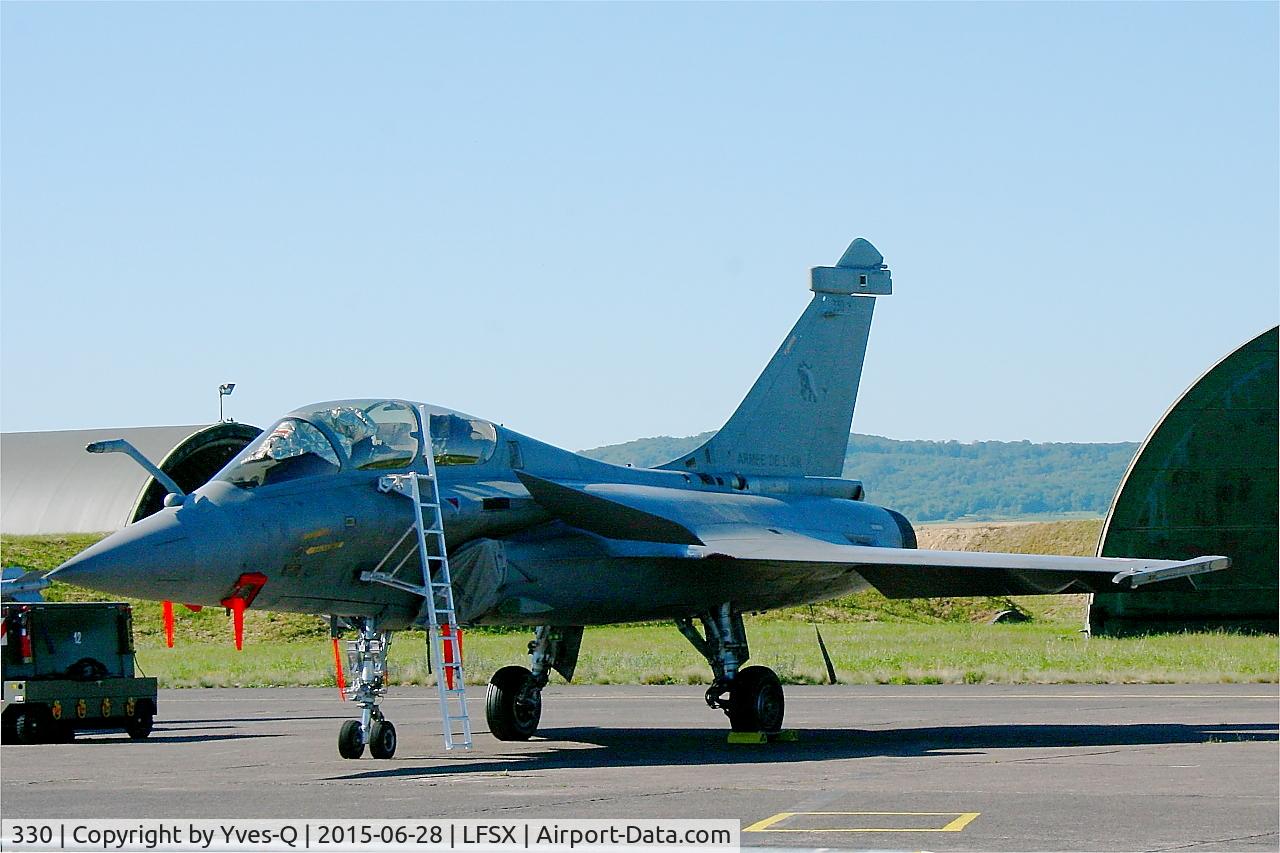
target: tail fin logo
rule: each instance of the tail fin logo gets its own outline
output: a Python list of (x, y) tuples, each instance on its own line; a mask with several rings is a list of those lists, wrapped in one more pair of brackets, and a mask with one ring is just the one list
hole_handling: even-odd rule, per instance
[(797, 372), (800, 382), (800, 394), (801, 398), (811, 403), (816, 403), (818, 400), (811, 365), (806, 362), (802, 362), (798, 367)]

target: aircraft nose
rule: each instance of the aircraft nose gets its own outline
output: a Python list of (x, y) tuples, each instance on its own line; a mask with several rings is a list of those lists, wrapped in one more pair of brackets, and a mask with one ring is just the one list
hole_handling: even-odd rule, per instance
[(216, 604), (219, 596), (235, 578), (240, 556), (234, 536), (229, 537), (223, 511), (213, 506), (198, 507), (184, 506), (166, 509), (117, 531), (69, 560), (49, 575), (50, 579), (59, 580), (111, 594), (150, 599)]

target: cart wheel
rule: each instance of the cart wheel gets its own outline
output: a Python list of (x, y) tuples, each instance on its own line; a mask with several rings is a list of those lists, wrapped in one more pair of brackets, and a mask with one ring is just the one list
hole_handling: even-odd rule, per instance
[(0, 719), (1, 728), (0, 729), (0, 739), (5, 743), (17, 743), (16, 727), (17, 707), (15, 706), (5, 709)]
[(136, 705), (134, 714), (125, 721), (125, 729), (131, 739), (136, 740), (146, 739), (152, 731), (154, 722), (155, 706), (148, 700), (139, 700)]
[(47, 707), (41, 704), (34, 704), (25, 708), (17, 714), (14, 720), (15, 739), (18, 743), (27, 744), (36, 744), (45, 742), (51, 736), (54, 721)]
[(362, 736), (360, 723), (355, 720), (346, 720), (341, 727), (338, 739), (338, 751), (343, 759), (357, 759), (362, 756), (365, 746)]
[(394, 725), (389, 720), (378, 720), (373, 723), (371, 730), (369, 747), (371, 756), (376, 759), (390, 759), (394, 754), (397, 744), (397, 737)]

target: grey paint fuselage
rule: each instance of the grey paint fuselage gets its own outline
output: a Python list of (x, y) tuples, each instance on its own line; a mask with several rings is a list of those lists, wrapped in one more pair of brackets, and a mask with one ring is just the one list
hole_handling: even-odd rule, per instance
[[(824, 599), (867, 586), (856, 571), (846, 566), (811, 567), (803, 572), (780, 564), (682, 559), (683, 545), (672, 544), (672, 558), (627, 555), (627, 544), (561, 525), (532, 498), (511, 464), (536, 477), (662, 487), (731, 498), (769, 518), (786, 519), (789, 528), (835, 542), (901, 547), (901, 534), (886, 510), (848, 499), (787, 494), (752, 495), (750, 478), (736, 478), (747, 489), (705, 483), (692, 473), (616, 466), (592, 460), (495, 425), (497, 441), (493, 456), (479, 464), (437, 466), (447, 540), (451, 554), (479, 539), (498, 538), (521, 559), (500, 590), (502, 605), (471, 620), (478, 623), (579, 625), (686, 616), (730, 600), (741, 610), (760, 610)], [(75, 583), (77, 574), (92, 574), (92, 587), (110, 592), (201, 605), (218, 605), (243, 573), (260, 572), (268, 578), (252, 607), (261, 609), (347, 616), (373, 616), (390, 629), (412, 623), (421, 603), (419, 597), (359, 578), (376, 565), (412, 522), (412, 507), (403, 497), (378, 491), (377, 483), (388, 471), (351, 470), (349, 465), (338, 472), (245, 489), (217, 478), (186, 497), (182, 504), (135, 523), (82, 553), (59, 570), (59, 577)], [(403, 470), (427, 470), (421, 458)], [(431, 406), (432, 414), (450, 411)]]

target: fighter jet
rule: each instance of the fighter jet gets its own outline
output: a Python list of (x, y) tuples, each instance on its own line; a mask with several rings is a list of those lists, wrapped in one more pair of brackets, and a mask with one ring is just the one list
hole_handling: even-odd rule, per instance
[[(859, 237), (834, 266), (812, 268), (809, 305), (728, 422), (700, 447), (656, 468), (640, 469), (596, 461), (458, 411), (401, 399), (349, 399), (307, 405), (284, 416), (193, 494), (170, 493), (164, 509), (109, 536), (55, 570), (57, 579), (114, 594), (185, 603), (326, 615), (360, 637), (352, 691), (363, 712), (343, 726), (338, 748), (345, 757), (394, 754), (395, 730), (379, 709), (391, 632), (425, 624), (441, 604), (460, 625), (530, 626), (531, 667), (503, 666), (489, 681), (485, 714), (491, 733), (500, 740), (528, 740), (539, 727), (543, 690), (553, 669), (571, 680), (586, 625), (669, 619), (709, 663), (714, 679), (704, 698), (737, 731), (777, 733), (784, 723), (784, 694), (776, 673), (764, 666), (746, 666), (750, 655), (742, 614), (826, 600), (872, 586), (890, 598), (1110, 592), (1160, 583), (1162, 588), (1194, 588), (1190, 576), (1229, 567), (1227, 557), (1190, 555), (1181, 561), (917, 550), (914, 528), (901, 513), (865, 501), (863, 484), (841, 476), (875, 302), (892, 291), (890, 271), (873, 245)], [(439, 547), (421, 549), (426, 570), (417, 583), (397, 582), (396, 551), (436, 532)], [(453, 598), (436, 598), (437, 568), (447, 552)], [(404, 500), (408, 480), (431, 485), (412, 502)]]

